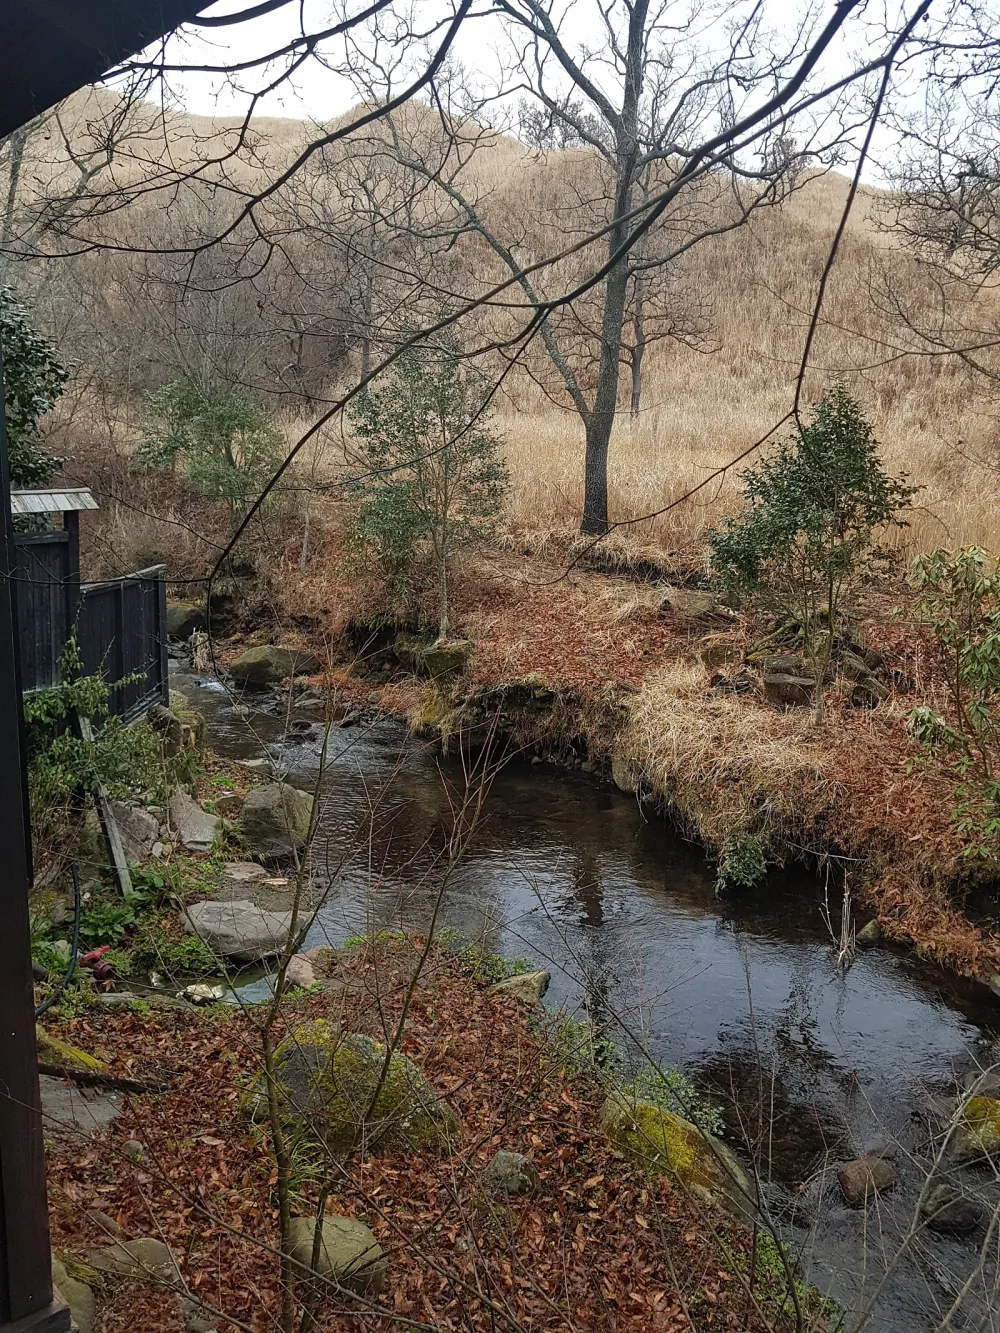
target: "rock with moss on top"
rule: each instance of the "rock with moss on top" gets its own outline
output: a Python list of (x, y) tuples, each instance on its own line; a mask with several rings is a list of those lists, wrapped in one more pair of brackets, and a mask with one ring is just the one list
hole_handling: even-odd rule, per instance
[[(369, 1151), (398, 1147), (446, 1151), (462, 1132), (458, 1114), (438, 1095), (410, 1059), (398, 1052), (392, 1053), (386, 1070), (386, 1048), (365, 1034), (338, 1034), (322, 1019), (300, 1025), (279, 1044), (274, 1055), (275, 1089), (283, 1123), (297, 1135), (319, 1142), (331, 1151), (344, 1152), (362, 1140)], [(262, 1077), (240, 1106), (244, 1116), (255, 1121), (268, 1117), (266, 1082)]]
[(616, 1090), (606, 1099), (602, 1111), (602, 1124), (614, 1146), (627, 1157), (643, 1166), (652, 1173), (672, 1177), (691, 1194), (707, 1203), (723, 1205), (738, 1216), (746, 1218), (752, 1215), (754, 1194), (751, 1183), (731, 1152), (723, 1143), (690, 1122), (651, 1102), (638, 1099)]
[(86, 1072), (105, 1072), (108, 1067), (103, 1061), (78, 1048), (51, 1036), (41, 1025), (36, 1025), (36, 1042), (39, 1062)]
[(1000, 1100), (987, 1096), (974, 1096), (967, 1101), (961, 1113), (961, 1119), (954, 1136), (953, 1147), (956, 1160), (961, 1163), (966, 1163), (1000, 1158)]
[(230, 665), (230, 671), (234, 681), (241, 686), (264, 687), (297, 675), (312, 675), (322, 670), (322, 663), (315, 655), (306, 651), (274, 645), (263, 645), (244, 650)]

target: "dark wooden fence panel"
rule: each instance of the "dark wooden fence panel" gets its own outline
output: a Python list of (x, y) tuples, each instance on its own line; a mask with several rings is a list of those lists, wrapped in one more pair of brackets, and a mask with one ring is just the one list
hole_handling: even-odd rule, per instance
[(71, 554), (69, 534), (63, 530), (54, 532), (16, 534), (16, 597), (23, 687), (26, 692), (58, 684), (60, 677), (60, 657), (75, 616), (78, 586), (71, 578)]
[(30, 693), (59, 683), (62, 650), (74, 626), (84, 671), (88, 674), (102, 673), (109, 682), (136, 679), (111, 691), (110, 714), (131, 720), (144, 714), (153, 703), (169, 703), (166, 645), (166, 597), (163, 566), (157, 566), (117, 580), (80, 585), (72, 576), (72, 536), (65, 531), (16, 534), (17, 559), (16, 592), (23, 692)]
[(84, 669), (88, 675), (99, 671), (111, 682), (137, 678), (112, 689), (110, 714), (130, 720), (145, 713), (153, 703), (169, 703), (166, 648), (166, 597), (162, 567), (154, 567), (125, 578), (103, 583), (81, 585), (78, 621), (78, 638)]

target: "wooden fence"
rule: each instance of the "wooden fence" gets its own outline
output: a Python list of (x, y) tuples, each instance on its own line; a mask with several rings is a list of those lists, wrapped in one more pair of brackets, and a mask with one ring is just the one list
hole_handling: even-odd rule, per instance
[(30, 693), (59, 683), (62, 651), (74, 626), (85, 673), (102, 673), (109, 682), (129, 681), (111, 690), (110, 714), (131, 720), (144, 714), (156, 702), (169, 703), (166, 644), (166, 593), (163, 566), (156, 566), (116, 580), (79, 584), (71, 575), (74, 559), (71, 536), (65, 531), (17, 534), (17, 606), (23, 692)]

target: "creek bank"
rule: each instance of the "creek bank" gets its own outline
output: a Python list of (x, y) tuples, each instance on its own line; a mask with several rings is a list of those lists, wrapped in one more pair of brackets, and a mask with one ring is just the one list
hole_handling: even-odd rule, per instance
[[(280, 1020), (284, 1040), (320, 1022), (353, 1034), (371, 1034), (398, 1020), (406, 1002), (405, 1057), (462, 1128), (461, 1148), (448, 1137), (416, 1150), (411, 1135), (387, 1136), (361, 1168), (347, 1155), (336, 1171), (336, 1202), (324, 1216), (318, 1268), (352, 1290), (323, 1289), (324, 1318), (355, 1317), (384, 1288), (396, 1309), (418, 1299), (422, 1318), (442, 1327), (460, 1316), (475, 1274), (503, 1291), (512, 1317), (524, 1324), (540, 1283), (549, 1309), (570, 1283), (573, 1299), (558, 1327), (600, 1327), (601, 1313), (614, 1300), (622, 1333), (645, 1333), (652, 1313), (682, 1319), (682, 1300), (697, 1293), (721, 1318), (753, 1333), (785, 1323), (785, 1283), (762, 1265), (755, 1290), (764, 1314), (748, 1311), (742, 1278), (752, 1264), (752, 1234), (720, 1212), (709, 1219), (681, 1188), (622, 1158), (602, 1135), (600, 1084), (568, 1071), (530, 1021), (531, 1009), (472, 980), (446, 950), (432, 950), (417, 988), (411, 986), (420, 940), (372, 940), (339, 955), (338, 967), (359, 982), (342, 1013), (324, 996), (300, 997), (287, 1005)], [(102, 1160), (98, 1211), (94, 1208), (93, 1158), (73, 1143), (52, 1145), (49, 1167), (53, 1238), (62, 1271), (79, 1279), (100, 1269), (114, 1280), (95, 1284), (100, 1316), (113, 1326), (141, 1303), (148, 1333), (173, 1331), (183, 1293), (196, 1291), (204, 1306), (245, 1321), (272, 1309), (277, 1274), (269, 1139), (241, 1120), (233, 1086), (250, 1086), (260, 1053), (252, 1012), (139, 1014), (115, 1008), (66, 1018), (59, 1034), (68, 1041), (85, 1040), (113, 1066), (128, 1058), (139, 1076), (170, 1075), (162, 1102), (131, 1098), (92, 1149)], [(315, 1217), (320, 1181), (306, 1171), (296, 1178), (291, 1245), (304, 1280), (312, 1281), (306, 1222)], [(204, 1200), (196, 1230), (175, 1200), (179, 1179)], [(667, 1228), (672, 1255), (669, 1273), (661, 1249), (661, 1225)], [(512, 1254), (525, 1282), (506, 1281)], [(132, 1138), (141, 1141), (135, 1160), (126, 1150)], [(260, 1310), (246, 1296), (264, 1292)], [(417, 1097), (417, 1085), (406, 1077), (408, 1096)]]

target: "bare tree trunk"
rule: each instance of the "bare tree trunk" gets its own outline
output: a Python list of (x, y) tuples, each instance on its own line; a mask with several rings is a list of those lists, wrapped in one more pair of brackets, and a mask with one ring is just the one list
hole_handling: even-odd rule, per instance
[(31, 126), (25, 125), (14, 131), (9, 137), (8, 142), (10, 155), (9, 166), (9, 181), (4, 215), (2, 236), (0, 242), (4, 245), (8, 244), (12, 236), (15, 212), (24, 152)]
[[(580, 532), (589, 535), (604, 535), (609, 529), (607, 467), (610, 438), (616, 414), (622, 338), (625, 319), (628, 277), (628, 255), (623, 255), (612, 267), (605, 281), (599, 372), (592, 413), (587, 423), (586, 442), (584, 505)], [(638, 0), (630, 12), (623, 105), (616, 132), (616, 190), (609, 241), (609, 256), (615, 254), (628, 238), (629, 226), (625, 220), (630, 210), (638, 150), (638, 107), (644, 72), (644, 39), (648, 0)]]

